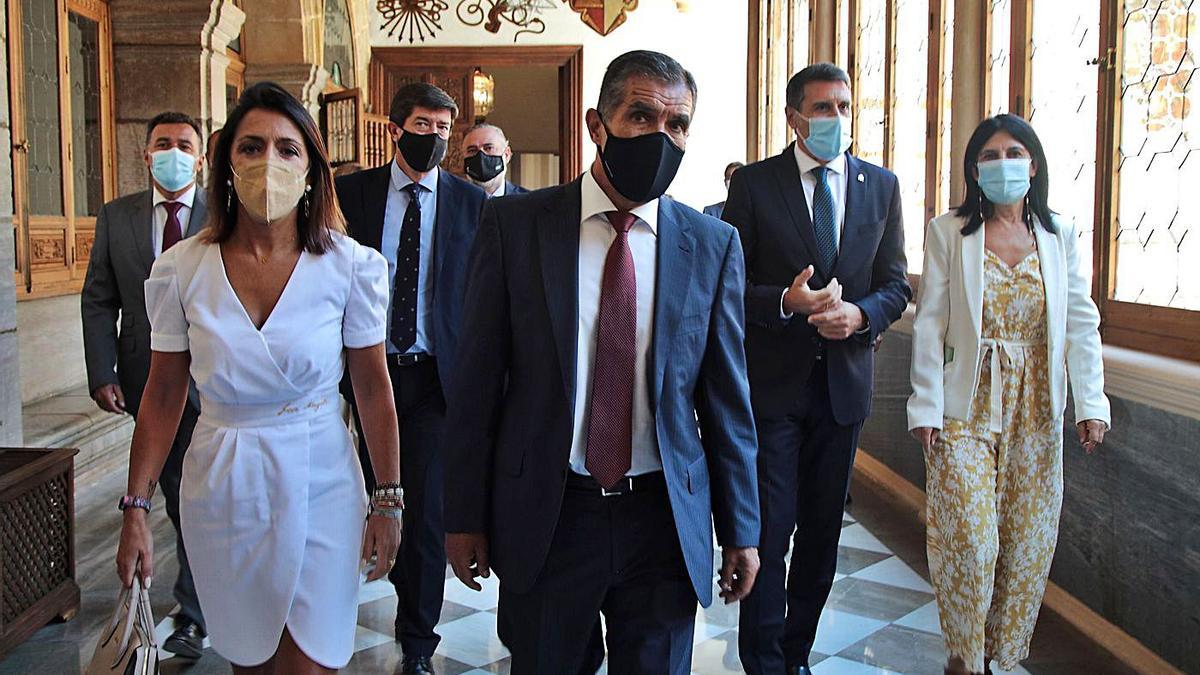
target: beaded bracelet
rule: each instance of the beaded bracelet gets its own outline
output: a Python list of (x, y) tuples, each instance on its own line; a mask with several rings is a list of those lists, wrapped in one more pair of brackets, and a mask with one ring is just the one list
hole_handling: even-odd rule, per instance
[(399, 483), (391, 482), (379, 484), (374, 490), (371, 501), (373, 508), (378, 509), (404, 509), (404, 491)]
[(132, 495), (126, 495), (119, 500), (118, 507), (119, 511), (124, 511), (129, 508), (140, 508), (149, 513), (151, 510), (151, 500), (147, 497)]

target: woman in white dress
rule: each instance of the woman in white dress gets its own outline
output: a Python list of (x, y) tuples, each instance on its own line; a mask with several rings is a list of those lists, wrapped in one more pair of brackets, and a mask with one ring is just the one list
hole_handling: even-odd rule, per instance
[[(276, 85), (265, 83), (247, 89), (219, 139), (214, 165), (209, 227), (203, 234), (175, 245), (157, 260), (145, 287), (151, 324), (152, 365), (132, 446), (124, 522), (116, 564), (127, 587), (137, 572), (149, 583), (153, 568), (152, 541), (145, 514), (186, 398), (190, 373), (200, 391), (202, 412), (185, 459), (181, 490), (181, 525), (213, 648), (234, 664), (235, 673), (324, 673), (344, 666), (352, 656), (362, 569), (373, 556), (378, 558), (369, 579), (382, 578), (391, 567), (400, 536), (399, 457), (397, 423), (383, 345), (386, 327), (387, 269), (384, 257), (346, 237), (318, 127), (297, 100)], [(346, 366), (351, 373), (375, 472), (383, 481), (368, 505), (359, 461), (340, 413), (338, 386)]]

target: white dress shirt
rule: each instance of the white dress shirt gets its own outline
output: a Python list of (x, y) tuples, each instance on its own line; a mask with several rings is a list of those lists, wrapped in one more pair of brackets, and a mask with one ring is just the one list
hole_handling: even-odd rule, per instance
[[(586, 465), (587, 437), (603, 273), (608, 249), (617, 236), (605, 213), (617, 210), (589, 170), (582, 179), (578, 273), (578, 318), (574, 429), (570, 460), (571, 471), (588, 476)], [(632, 408), (632, 451), (630, 476), (662, 470), (653, 415), (650, 410), (648, 370), (652, 340), (656, 281), (656, 263), (658, 199), (633, 209), (636, 220), (628, 235), (635, 271), (637, 295), (636, 359)]]
[(196, 187), (194, 183), (186, 191), (174, 200), (168, 200), (157, 187), (153, 187), (153, 214), (152, 245), (155, 259), (161, 254), (165, 228), (168, 217), (168, 212), (165, 204), (169, 201), (174, 201), (183, 205), (179, 210), (177, 216), (179, 222), (181, 239), (186, 236), (195, 197)]
[(498, 187), (495, 192), (489, 195), (489, 198), (495, 198), (505, 196), (506, 192), (506, 188), (507, 182), (506, 178), (500, 182)]
[[(425, 353), (433, 355), (435, 346), (433, 341), (432, 316), (434, 291), (433, 256), (434, 230), (436, 225), (437, 189), (440, 169), (436, 167), (422, 178), (420, 185), (426, 189), (418, 191), (421, 210), (420, 239), (420, 255), (417, 294), (417, 333), (414, 343), (405, 353), (414, 354)], [(391, 164), (391, 175), (381, 238), (381, 251), (388, 263), (389, 304), (388, 317), (389, 329), (386, 350), (390, 354), (400, 352), (390, 341), (391, 307), (391, 295), (394, 285), (398, 250), (404, 217), (410, 202), (409, 193), (403, 189), (413, 182), (393, 160)]]

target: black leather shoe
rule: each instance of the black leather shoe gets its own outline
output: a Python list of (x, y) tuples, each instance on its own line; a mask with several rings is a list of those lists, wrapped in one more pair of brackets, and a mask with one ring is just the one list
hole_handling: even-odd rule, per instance
[(805, 665), (798, 666), (792, 666), (787, 669), (787, 675), (812, 675), (812, 671), (810, 670), (809, 666)]
[(164, 642), (162, 646), (163, 650), (171, 653), (180, 658), (191, 660), (199, 659), (202, 654), (205, 632), (194, 622), (184, 619), (178, 619), (175, 630)]
[(430, 657), (414, 657), (404, 656), (402, 662), (402, 675), (435, 675), (435, 671), (433, 668)]

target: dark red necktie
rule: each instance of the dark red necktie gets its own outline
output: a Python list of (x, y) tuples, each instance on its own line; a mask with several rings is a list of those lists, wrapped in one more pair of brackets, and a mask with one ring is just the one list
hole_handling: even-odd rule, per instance
[(179, 211), (183, 207), (183, 203), (172, 201), (162, 202), (167, 212), (167, 219), (163, 231), (161, 252), (165, 252), (172, 246), (180, 241), (182, 237), (182, 232), (178, 216)]
[(606, 214), (616, 233), (605, 260), (598, 318), (598, 333), (594, 364), (585, 466), (591, 475), (605, 488), (613, 488), (625, 475), (631, 467), (632, 441), (632, 408), (635, 376), (637, 310), (636, 273), (627, 234), (637, 218), (630, 213), (617, 211)]

